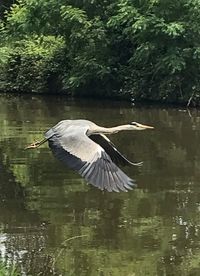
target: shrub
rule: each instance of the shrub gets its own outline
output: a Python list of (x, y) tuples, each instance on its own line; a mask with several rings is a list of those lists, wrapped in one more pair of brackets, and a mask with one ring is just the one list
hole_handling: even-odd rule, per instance
[[(0, 49), (0, 53), (4, 53), (4, 59), (1, 63), (2, 76), (0, 82), (0, 91), (27, 92), (43, 93), (46, 92), (53, 92), (62, 88), (62, 77), (65, 72), (66, 62), (63, 62), (65, 56), (64, 52), (65, 46), (64, 40), (60, 37), (48, 36), (36, 36), (28, 37), (22, 40), (14, 42), (9, 48), (1, 47)], [(9, 49), (9, 51), (5, 50)]]

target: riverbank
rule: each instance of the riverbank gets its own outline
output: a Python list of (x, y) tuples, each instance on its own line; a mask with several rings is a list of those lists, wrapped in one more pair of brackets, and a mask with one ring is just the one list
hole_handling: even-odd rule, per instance
[(171, 0), (166, 5), (161, 1), (135, 3), (127, 1), (117, 1), (113, 3), (108, 2), (99, 4), (94, 1), (76, 4), (62, 0), (58, 1), (54, 0), (50, 1), (20, 1), (10, 6), (0, 21), (0, 91), (6, 92), (33, 93), (42, 93), (46, 94), (63, 93), (69, 96), (77, 97), (110, 98), (115, 99), (119, 98), (137, 102), (142, 101), (151, 101), (162, 103), (181, 104), (187, 106), (200, 106), (200, 85), (199, 81), (200, 67), (200, 34), (198, 30), (200, 23), (200, 8), (189, 1), (182, 0), (177, 3)]

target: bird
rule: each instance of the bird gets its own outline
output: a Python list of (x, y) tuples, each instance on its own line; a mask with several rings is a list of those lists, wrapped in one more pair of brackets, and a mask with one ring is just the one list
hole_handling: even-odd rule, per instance
[(119, 152), (115, 146), (106, 135), (114, 134), (126, 130), (138, 130), (153, 129), (154, 127), (134, 122), (109, 128), (99, 126), (92, 121), (80, 119), (74, 120), (63, 120), (58, 123), (47, 131), (44, 135), (45, 138), (39, 142), (37, 141), (27, 146), (26, 149), (33, 149), (37, 148), (48, 141), (51, 150), (55, 157), (72, 169), (76, 171), (89, 183), (103, 191), (104, 190), (111, 192), (116, 192), (132, 190), (136, 185), (134, 181), (119, 168), (119, 165), (125, 166), (126, 165), (140, 166), (143, 162), (136, 163), (129, 161), (123, 154)]

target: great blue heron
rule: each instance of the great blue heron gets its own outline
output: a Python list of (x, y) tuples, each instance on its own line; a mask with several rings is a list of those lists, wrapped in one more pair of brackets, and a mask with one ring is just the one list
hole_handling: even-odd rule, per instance
[(25, 148), (28, 149), (33, 149), (38, 147), (48, 140), (49, 146), (55, 156), (66, 164), (71, 168), (75, 170), (91, 184), (102, 190), (113, 191), (117, 192), (130, 190), (134, 185), (133, 180), (126, 175), (117, 165), (140, 165), (140, 163), (132, 163), (119, 152), (112, 143), (105, 135), (113, 134), (125, 130), (136, 130), (153, 129), (153, 127), (133, 122), (129, 124), (109, 128), (101, 127), (90, 121), (86, 120), (63, 120), (44, 133), (45, 139), (39, 142), (35, 142)]

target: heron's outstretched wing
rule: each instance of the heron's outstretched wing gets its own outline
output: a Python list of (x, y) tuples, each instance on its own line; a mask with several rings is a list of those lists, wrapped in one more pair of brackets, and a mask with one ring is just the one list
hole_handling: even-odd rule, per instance
[(109, 156), (104, 149), (89, 138), (86, 134), (88, 129), (85, 127), (80, 127), (75, 129), (72, 128), (65, 132), (67, 133), (60, 135), (54, 128), (53, 134), (49, 138), (49, 145), (54, 155), (60, 160), (66, 164), (71, 168), (75, 170), (81, 175), (90, 183), (98, 188), (102, 190), (115, 191), (117, 192), (122, 191), (126, 191), (130, 189), (134, 186), (133, 180), (128, 177), (122, 170), (115, 165)]
[(121, 165), (123, 166), (130, 165), (141, 166), (142, 164), (142, 162), (134, 163), (130, 161), (117, 150), (115, 146), (105, 135), (101, 134), (93, 134), (88, 137), (91, 139), (102, 147), (105, 151), (110, 157), (113, 162), (117, 165)]

